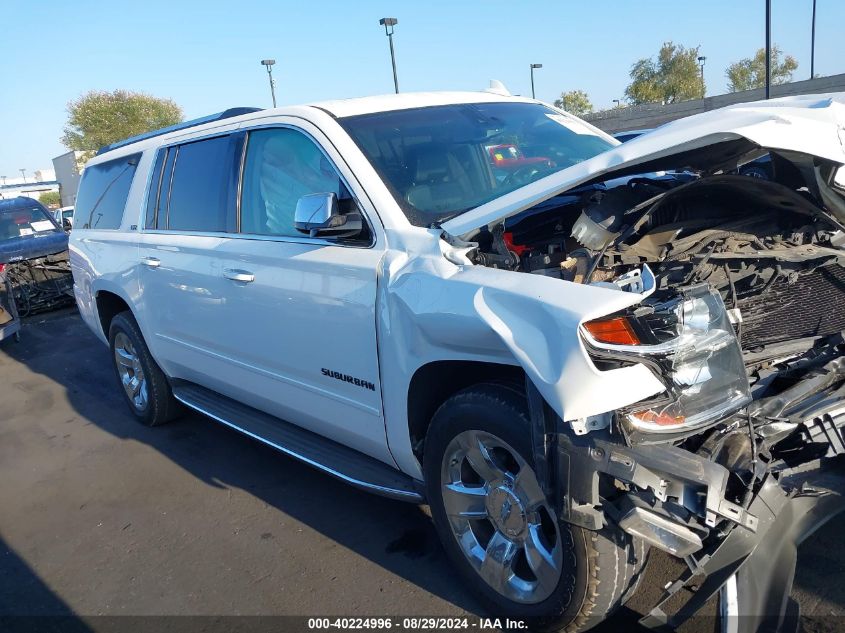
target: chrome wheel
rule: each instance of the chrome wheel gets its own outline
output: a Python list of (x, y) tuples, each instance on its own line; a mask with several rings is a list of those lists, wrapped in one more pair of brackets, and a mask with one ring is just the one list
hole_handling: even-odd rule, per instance
[(447, 517), (457, 543), (469, 562), (490, 587), (510, 600), (529, 604), (543, 601), (553, 593), (560, 580), (563, 558), (559, 527), (532, 469), (512, 447), (498, 437), (482, 431), (471, 430), (460, 433), (447, 446), (441, 467), (441, 492)]
[(129, 337), (124, 332), (118, 332), (114, 340), (114, 351), (115, 361), (119, 377), (129, 400), (138, 411), (145, 411), (148, 401), (148, 390), (147, 383), (139, 357)]

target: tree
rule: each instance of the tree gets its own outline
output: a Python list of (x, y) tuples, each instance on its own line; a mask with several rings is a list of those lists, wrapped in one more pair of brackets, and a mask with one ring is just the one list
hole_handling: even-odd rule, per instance
[(183, 117), (182, 110), (171, 100), (157, 98), (147, 94), (121, 90), (109, 91), (91, 91), (69, 103), (67, 109), (69, 115), (61, 142), (69, 149), (91, 153), (101, 147), (132, 136), (169, 126), (182, 121)]
[(627, 99), (634, 104), (661, 102), (670, 103), (699, 98), (706, 92), (698, 64), (699, 47), (687, 49), (670, 41), (663, 44), (656, 59), (646, 58), (638, 60), (632, 67), (630, 73), (631, 81), (625, 92)]
[[(735, 92), (765, 87), (766, 70), (765, 61), (765, 48), (759, 48), (753, 58), (744, 58), (729, 66), (725, 72), (728, 79), (728, 91)], [(787, 54), (781, 59), (783, 54), (779, 47), (774, 45), (771, 52), (771, 84), (776, 85), (786, 83), (792, 80), (793, 73), (798, 67), (798, 61), (793, 57)]]
[(562, 93), (559, 99), (555, 100), (554, 105), (559, 108), (569, 113), (580, 116), (593, 112), (593, 106), (586, 92), (581, 90), (573, 90)]
[(39, 195), (38, 201), (45, 206), (49, 207), (52, 206), (60, 206), (61, 204), (60, 193), (57, 191), (48, 191)]

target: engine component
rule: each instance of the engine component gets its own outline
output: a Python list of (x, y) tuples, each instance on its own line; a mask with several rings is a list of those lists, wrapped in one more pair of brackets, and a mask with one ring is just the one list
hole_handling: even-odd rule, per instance
[(619, 230), (623, 223), (624, 212), (637, 204), (638, 200), (628, 189), (613, 190), (612, 195), (602, 191), (596, 191), (589, 196), (588, 202), (573, 226), (571, 235), (582, 245), (589, 249), (597, 251), (601, 250), (619, 235)]

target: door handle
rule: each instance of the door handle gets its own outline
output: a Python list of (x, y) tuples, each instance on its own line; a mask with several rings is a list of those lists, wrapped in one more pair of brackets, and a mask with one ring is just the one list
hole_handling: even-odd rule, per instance
[(143, 257), (141, 261), (143, 264), (150, 268), (157, 268), (161, 265), (161, 261), (155, 257)]
[(255, 275), (248, 271), (237, 269), (223, 269), (223, 276), (228, 279), (239, 282), (248, 283), (255, 281)]

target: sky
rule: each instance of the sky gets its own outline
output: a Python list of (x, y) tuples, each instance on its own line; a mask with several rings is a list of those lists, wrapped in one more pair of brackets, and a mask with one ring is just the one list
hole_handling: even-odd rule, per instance
[[(664, 40), (702, 49), (708, 95), (726, 93), (725, 68), (765, 45), (764, 0), (474, 0), (383, 1), (379, 0), (225, 0), (146, 0), (137, 3), (108, 0), (0, 0), (3, 28), (0, 43), (0, 176), (17, 177), (20, 170), (52, 169), (51, 159), (66, 151), (59, 141), (67, 118), (67, 103), (90, 90), (127, 89), (173, 99), (190, 119), (236, 106), (271, 106), (269, 86), (261, 58), (273, 58), (279, 105), (393, 92), (388, 42), (378, 18), (398, 17), (394, 38), (400, 90), (480, 90), (497, 78), (514, 94), (530, 94), (529, 63), (543, 63), (535, 73), (536, 97), (551, 102), (564, 90), (585, 89), (597, 109), (607, 108), (624, 95), (631, 65), (639, 58), (655, 56)], [(794, 79), (809, 79), (812, 0), (772, 0), (772, 40), (800, 62)], [(845, 72), (840, 26), (845, 23), (844, 0), (817, 0), (816, 74), (827, 75)]]

